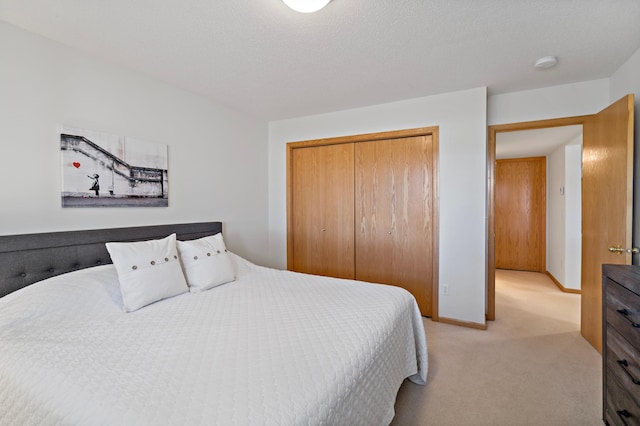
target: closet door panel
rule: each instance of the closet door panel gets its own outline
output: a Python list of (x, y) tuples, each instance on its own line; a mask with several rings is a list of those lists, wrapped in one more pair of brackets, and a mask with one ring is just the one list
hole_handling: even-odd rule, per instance
[(292, 174), (293, 178), (292, 191), (293, 209), (292, 213), (293, 227), (293, 270), (306, 273), (352, 279), (354, 275), (354, 143), (308, 147), (292, 150)]
[(423, 315), (430, 316), (432, 312), (433, 242), (434, 228), (433, 145), (431, 135), (405, 138), (357, 143), (355, 148), (356, 232), (355, 242), (356, 254), (356, 279), (365, 281), (397, 285), (410, 291), (416, 299)]

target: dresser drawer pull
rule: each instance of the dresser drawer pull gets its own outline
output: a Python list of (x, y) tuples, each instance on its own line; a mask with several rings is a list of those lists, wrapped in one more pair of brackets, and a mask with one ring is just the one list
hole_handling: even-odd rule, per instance
[(631, 324), (632, 326), (636, 328), (640, 328), (640, 324), (633, 322), (631, 318), (629, 316), (629, 311), (626, 309), (619, 309), (616, 311), (625, 317)]
[(628, 366), (628, 362), (625, 358), (621, 360), (617, 360), (617, 362), (629, 377), (635, 385), (640, 385), (640, 381), (633, 377), (633, 375), (629, 372), (627, 368)]
[(620, 410), (616, 411), (616, 412), (626, 426), (627, 424), (627, 422), (625, 421), (625, 417), (627, 419), (633, 416), (625, 409), (622, 410)]

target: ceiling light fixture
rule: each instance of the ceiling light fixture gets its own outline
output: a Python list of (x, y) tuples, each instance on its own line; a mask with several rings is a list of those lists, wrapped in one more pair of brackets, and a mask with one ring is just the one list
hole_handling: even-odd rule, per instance
[(558, 62), (558, 61), (557, 57), (553, 56), (547, 56), (537, 60), (533, 66), (537, 69), (547, 69), (555, 66)]
[(298, 12), (305, 13), (310, 13), (315, 12), (325, 7), (331, 0), (282, 0), (286, 5), (292, 9)]

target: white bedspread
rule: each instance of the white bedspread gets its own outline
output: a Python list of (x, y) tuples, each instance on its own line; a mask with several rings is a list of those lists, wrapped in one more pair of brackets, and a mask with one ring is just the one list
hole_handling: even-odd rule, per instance
[(423, 323), (415, 301), (408, 291), (395, 287), (319, 277), (258, 267), (234, 255), (238, 280), (196, 295), (186, 293), (127, 314), (122, 311), (116, 272), (112, 264), (59, 276), (28, 287), (0, 299), (0, 425), (54, 424), (103, 425), (371, 425), (388, 424), (394, 416), (393, 406), (399, 386), (406, 377), (419, 384), (426, 382), (427, 352)]

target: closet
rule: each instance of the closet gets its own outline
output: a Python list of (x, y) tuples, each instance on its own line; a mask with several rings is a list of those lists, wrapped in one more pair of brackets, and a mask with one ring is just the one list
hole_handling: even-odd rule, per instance
[(287, 144), (288, 269), (300, 272), (400, 286), (412, 292), (424, 316), (437, 316), (437, 300), (432, 296), (437, 286), (437, 127), (391, 132), (291, 143)]

